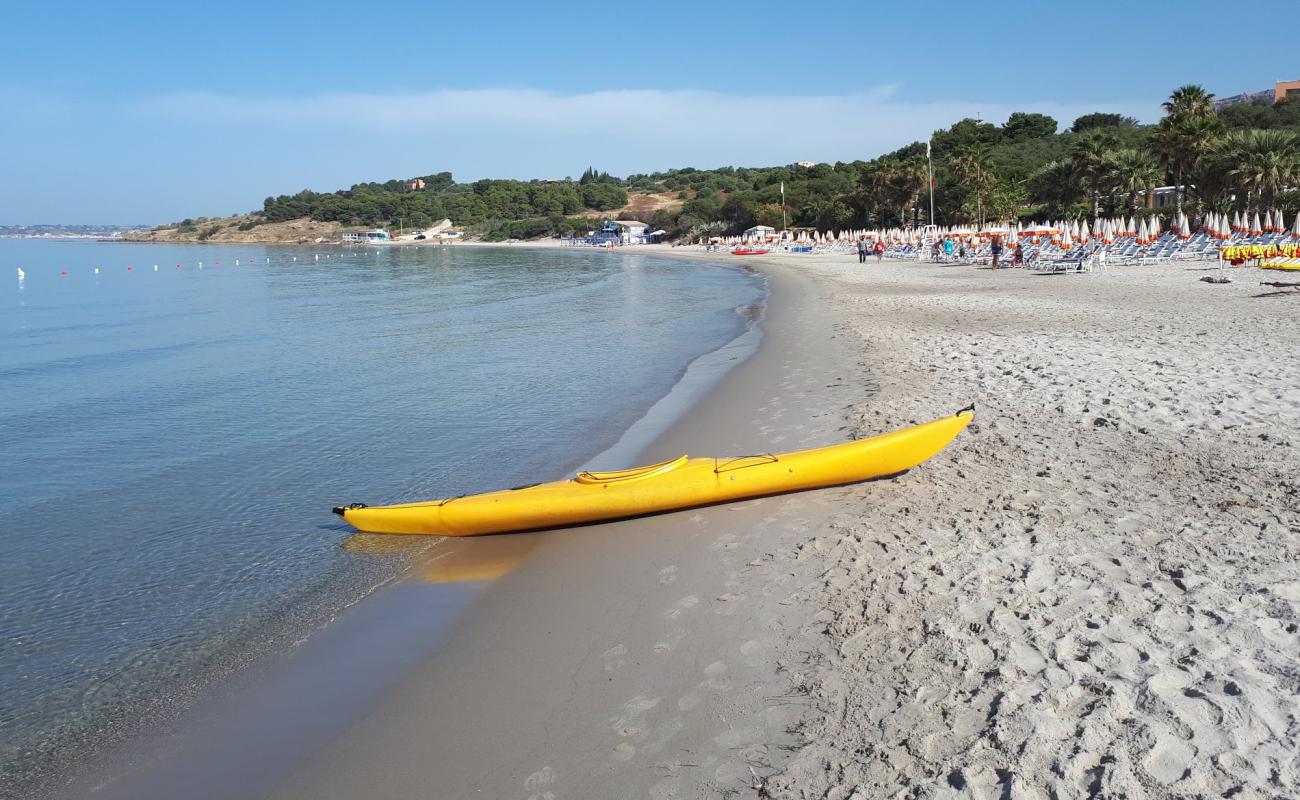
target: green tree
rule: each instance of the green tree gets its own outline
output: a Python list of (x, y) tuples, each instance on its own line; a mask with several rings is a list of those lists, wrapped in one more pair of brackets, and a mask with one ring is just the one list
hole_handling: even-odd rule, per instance
[(1126, 148), (1109, 152), (1104, 160), (1102, 179), (1115, 194), (1124, 196), (1127, 200), (1130, 215), (1135, 214), (1138, 204), (1138, 197), (1143, 194), (1147, 194), (1161, 181), (1162, 173), (1156, 160), (1146, 151)]
[(1096, 224), (1099, 214), (1099, 200), (1108, 166), (1108, 157), (1114, 146), (1115, 138), (1104, 128), (1090, 130), (1088, 134), (1075, 140), (1071, 153), (1071, 162), (1075, 174), (1090, 193), (1092, 209), (1092, 223)]
[(1151, 134), (1151, 142), (1156, 156), (1173, 177), (1175, 188), (1175, 214), (1181, 214), (1184, 190), (1184, 178), (1193, 171), (1210, 152), (1221, 133), (1221, 125), (1214, 115), (1189, 115), (1165, 116)]
[(1118, 114), (1097, 112), (1078, 117), (1073, 123), (1071, 129), (1075, 133), (1081, 133), (1100, 128), (1112, 128), (1135, 127), (1138, 123), (1136, 119)]
[(1267, 210), (1278, 191), (1300, 179), (1300, 134), (1287, 130), (1230, 131), (1219, 143), (1215, 153), (1225, 176), (1243, 190), (1245, 211), (1249, 211), (1252, 197), (1258, 200), (1257, 210)]
[(1166, 113), (1171, 116), (1187, 115), (1192, 116), (1207, 116), (1213, 114), (1213, 102), (1214, 94), (1206, 92), (1203, 87), (1193, 84), (1189, 84), (1176, 88), (1162, 105)]
[(1049, 137), (1056, 133), (1058, 125), (1057, 121), (1051, 117), (1043, 114), (1016, 112), (1011, 114), (1007, 121), (1002, 128), (1003, 137), (1010, 141), (1021, 141)]
[(989, 148), (978, 146), (970, 146), (960, 150), (949, 160), (949, 164), (967, 191), (967, 199), (963, 206), (963, 210), (977, 225), (982, 226), (986, 223), (991, 198), (998, 188), (998, 181), (993, 171)]

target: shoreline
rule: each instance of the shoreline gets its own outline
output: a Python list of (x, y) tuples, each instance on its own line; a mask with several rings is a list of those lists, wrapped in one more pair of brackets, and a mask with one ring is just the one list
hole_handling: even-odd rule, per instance
[[(271, 796), (285, 798), (410, 797), (435, 785), (443, 796), (571, 795), (652, 794), (670, 796), (698, 785), (728, 791), (753, 782), (752, 766), (765, 775), (782, 764), (802, 715), (785, 673), (799, 658), (790, 643), (809, 622), (799, 595), (814, 578), (811, 561), (794, 567), (773, 553), (786, 550), (831, 510), (821, 500), (844, 490), (828, 489), (541, 534), (531, 557), (500, 579), (455, 623), (446, 644), (397, 682), (367, 716), (313, 757)], [(636, 460), (657, 460), (687, 452), (729, 454), (761, 449), (792, 449), (842, 439), (842, 419), (831, 408), (857, 394), (834, 355), (832, 320), (813, 313), (825, 300), (820, 283), (764, 266), (772, 289), (759, 351), (734, 369)], [(472, 549), (481, 543), (471, 540), (453, 544)]]
[[(110, 720), (107, 735), (73, 749), (75, 742), (58, 748), (59, 752), (78, 753), (77, 763), (97, 765), (87, 774), (73, 773), (75, 784), (84, 788), (87, 779), (96, 783), (121, 766), (128, 772), (136, 771), (141, 760), (153, 760), (148, 751), (152, 744), (178, 730), (185, 736), (192, 721), (207, 716), (219, 697), (224, 702), (256, 690), (268, 674), (272, 680), (285, 671), (285, 662), (298, 660), (304, 632), (308, 643), (356, 614), (356, 610), (382, 591), (397, 589), (405, 576), (425, 572), (429, 564), (455, 562), (459, 556), (425, 537), (392, 541), (400, 547), (376, 547), (375, 540), (356, 542), (367, 537), (352, 536), (342, 546), (353, 552), (372, 552), (383, 559), (399, 558), (414, 562), (398, 575), (374, 587), (365, 597), (342, 608), (340, 613), (316, 614), (307, 628), (293, 629), (289, 622), (270, 625), (237, 638), (254, 643), (238, 647), (233, 659), (221, 658), (220, 663), (165, 691), (156, 706), (168, 699), (185, 698), (177, 707), (149, 712), (148, 719), (139, 724)], [(578, 454), (569, 460), (572, 468), (604, 458), (628, 456), (643, 448), (647, 436), (656, 436), (697, 399), (702, 386), (705, 390), (738, 359), (747, 358), (758, 332), (753, 306), (739, 306), (731, 310), (742, 322), (739, 335), (719, 348), (688, 362), (660, 399), (613, 440), (604, 440), (575, 448)], [(23, 774), (22, 786), (53, 796), (67, 795), (67, 789), (60, 789), (70, 772), (43, 767)], [(422, 597), (418, 603), (430, 603), (453, 615), (463, 604)], [(752, 282), (761, 291), (760, 304), (766, 303), (766, 287), (753, 275), (736, 277)], [(737, 270), (740, 266), (708, 258), (722, 269)], [(477, 567), (469, 562), (456, 568), (472, 573)], [(295, 608), (289, 616), (300, 618), (305, 616)], [(273, 641), (271, 648), (262, 645), (263, 641)], [(128, 731), (119, 736), (113, 730)], [(7, 788), (0, 795), (10, 796)]]
[[(439, 574), (438, 583), (453, 583), (458, 578), (442, 565), (455, 564), (451, 571), (473, 578), (484, 572), (494, 573), (504, 561), (512, 567), (527, 557), (531, 547), (510, 546), (504, 555), (478, 542), (449, 541), (432, 544), (393, 540), (400, 551), (418, 548), (428, 550), (410, 569), (407, 576), (380, 588), (325, 626), (312, 631), (303, 647), (311, 648), (318, 639), (337, 639), (336, 628), (353, 628), (353, 645), (365, 639), (351, 619), (376, 616), (370, 608), (386, 607), (394, 615), (418, 613), (390, 599), (404, 593), (411, 599), (405, 605), (449, 607), (436, 595), (448, 589), (438, 584), (423, 592), (410, 590), (424, 576)], [(586, 460), (590, 463), (613, 459), (630, 459), (664, 436), (665, 426), (675, 427), (691, 416), (699, 402), (717, 389), (719, 372), (723, 380), (761, 344), (763, 311), (735, 309), (750, 320), (741, 335), (722, 347), (700, 357), (687, 366), (671, 389), (625, 432), (616, 443)], [(246, 695), (265, 694), (264, 685), (285, 684), (287, 673), (304, 677), (299, 647), (285, 658), (273, 654), (244, 669), (234, 680), (217, 684), (194, 708), (182, 713), (178, 726), (171, 726), (183, 741), (203, 741), (206, 752), (226, 752), (235, 762), (240, 759), (210, 735), (211, 728), (232, 725), (230, 713), (213, 707), (230, 701), (243, 707), (235, 716), (245, 715), (260, 718), (260, 712), (239, 698)], [(149, 786), (154, 772), (160, 778), (175, 774), (175, 768), (183, 762), (199, 774), (214, 767), (206, 757), (194, 759), (174, 750), (167, 759), (156, 753), (156, 736), (130, 741), (120, 755), (109, 757), (106, 770), (96, 769), (77, 780), (71, 792), (60, 792), (55, 796), (73, 796), (87, 788), (87, 777), (95, 786), (96, 796), (166, 796), (171, 790)], [(383, 538), (356, 534), (344, 545), (352, 549), (378, 547), (385, 553)], [(695, 259), (714, 262), (722, 269), (741, 268), (710, 255)], [(464, 611), (471, 601), (452, 602), (451, 617)], [(301, 740), (313, 740), (317, 733), (302, 732)], [(307, 673), (308, 681), (331, 680)], [(765, 280), (764, 307), (771, 302)], [(332, 656), (344, 655), (351, 647), (341, 647)], [(483, 558), (474, 551), (483, 549), (493, 551)], [(277, 753), (294, 749), (290, 746), (278, 745)], [(344, 701), (333, 698), (329, 702), (346, 706)], [(453, 589), (458, 596), (466, 596), (460, 588)], [(498, 541), (515, 537), (492, 537)]]

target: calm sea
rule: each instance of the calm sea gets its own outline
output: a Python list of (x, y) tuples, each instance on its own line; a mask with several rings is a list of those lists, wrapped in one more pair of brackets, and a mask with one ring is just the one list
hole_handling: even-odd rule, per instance
[(292, 641), (401, 571), (402, 556), (354, 552), (341, 546), (349, 531), (328, 512), (334, 504), (425, 499), (558, 478), (611, 445), (675, 386), (689, 364), (737, 339), (765, 294), (761, 279), (732, 265), (678, 261), (647, 254), (476, 248), (344, 250), (0, 240), (0, 504), (5, 510), (0, 568), (0, 783), (57, 756), (74, 742), (184, 695), (180, 688), (256, 641)]

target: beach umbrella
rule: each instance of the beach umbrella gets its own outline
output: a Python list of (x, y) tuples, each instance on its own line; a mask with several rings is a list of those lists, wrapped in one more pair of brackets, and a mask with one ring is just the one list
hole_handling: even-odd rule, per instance
[(1298, 212), (1294, 223), (1291, 230), (1291, 236), (1295, 238), (1300, 238), (1300, 212)]
[(1136, 232), (1136, 240), (1138, 244), (1143, 245), (1147, 244), (1149, 241), (1149, 231), (1145, 219), (1138, 222), (1138, 228)]
[(1279, 233), (1287, 231), (1284, 217), (1280, 209), (1276, 209), (1274, 212), (1274, 231)]
[(1263, 232), (1258, 212), (1256, 212), (1253, 219), (1253, 223), (1250, 229), (1250, 235), (1255, 236), (1261, 235)]
[(1226, 215), (1221, 215), (1220, 220), (1218, 233), (1220, 239), (1226, 240), (1231, 238), (1232, 234), (1228, 220)]

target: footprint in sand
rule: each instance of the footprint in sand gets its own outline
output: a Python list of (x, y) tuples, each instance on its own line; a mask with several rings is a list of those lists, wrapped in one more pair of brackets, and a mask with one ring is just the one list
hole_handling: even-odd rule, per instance
[(683, 638), (683, 634), (678, 634), (666, 640), (662, 640), (655, 643), (652, 650), (657, 654), (662, 654), (670, 652)]
[(670, 584), (677, 579), (677, 567), (674, 565), (669, 565), (659, 571), (659, 582), (664, 585)]
[(528, 800), (553, 800), (556, 794), (546, 789), (555, 782), (555, 775), (553, 769), (548, 765), (526, 777), (523, 788), (529, 793)]
[(699, 603), (699, 599), (693, 595), (689, 595), (680, 599), (664, 612), (665, 617), (671, 619), (675, 619), (681, 616), (683, 612), (692, 608)]
[(604, 669), (607, 671), (613, 671), (621, 668), (626, 665), (626, 660), (622, 657), (627, 654), (627, 647), (621, 643), (610, 648), (603, 653), (601, 657), (604, 662)]
[(658, 706), (661, 701), (661, 697), (648, 698), (638, 694), (626, 701), (623, 706), (623, 713), (618, 717), (612, 719), (611, 727), (620, 737), (627, 738), (637, 736), (643, 732), (644, 726), (643, 718), (646, 713)]

